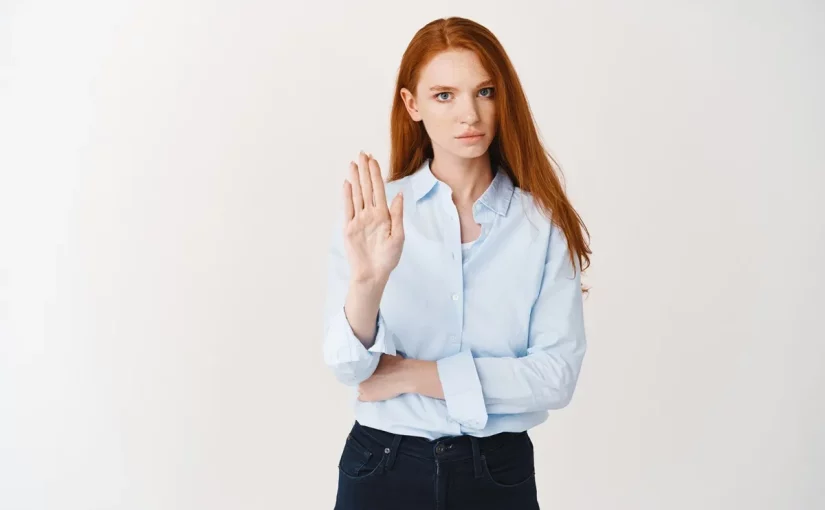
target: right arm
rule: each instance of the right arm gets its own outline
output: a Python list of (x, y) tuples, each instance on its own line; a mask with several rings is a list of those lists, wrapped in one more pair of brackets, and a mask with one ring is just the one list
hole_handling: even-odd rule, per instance
[(333, 240), (328, 257), (327, 293), (324, 314), (324, 330), (323, 349), (324, 361), (332, 370), (338, 380), (346, 385), (355, 386), (370, 377), (376, 369), (381, 353), (396, 355), (392, 334), (387, 329), (380, 314), (379, 305), (384, 285), (355, 282), (351, 280), (349, 268), (340, 241)]
[(400, 196), (393, 200), (391, 209), (387, 207), (383, 181), (377, 163), (361, 152), (358, 165), (350, 164), (350, 178), (343, 185), (344, 204), (343, 227), (335, 229), (330, 245), (327, 275), (327, 293), (324, 314), (324, 339), (323, 350), (325, 363), (331, 367), (337, 379), (344, 384), (355, 386), (371, 376), (377, 366), (381, 353), (396, 355), (392, 334), (387, 329), (378, 308), (390, 273), (398, 263), (403, 244), (402, 205)]

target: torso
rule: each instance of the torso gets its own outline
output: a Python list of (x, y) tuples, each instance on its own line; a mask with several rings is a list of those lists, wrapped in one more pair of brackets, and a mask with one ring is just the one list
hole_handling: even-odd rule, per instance
[[(497, 195), (491, 192), (485, 204), (478, 202), (465, 210), (454, 205), (448, 191), (437, 186), (417, 201), (412, 177), (391, 183), (387, 190), (387, 197), (404, 190), (404, 221), (405, 243), (399, 263), (390, 276), (381, 301), (381, 311), (398, 355), (423, 360), (440, 360), (464, 351), (470, 351), (474, 357), (519, 357), (527, 354), (532, 307), (540, 290), (552, 225), (535, 208), (530, 196), (517, 189), (509, 195), (503, 182)], [(460, 425), (449, 419), (445, 401), (408, 392), (384, 403), (357, 403), (355, 416), (363, 423), (394, 432), (433, 438), (461, 433)], [(538, 411), (533, 413), (490, 415), (484, 435), (504, 431), (523, 430), (544, 420), (548, 412)]]

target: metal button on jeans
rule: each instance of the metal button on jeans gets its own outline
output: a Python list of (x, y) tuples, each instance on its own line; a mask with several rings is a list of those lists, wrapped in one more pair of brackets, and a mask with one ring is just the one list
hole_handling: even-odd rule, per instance
[(436, 453), (439, 454), (443, 453), (445, 449), (444, 445), (443, 444), (439, 444), (436, 448)]

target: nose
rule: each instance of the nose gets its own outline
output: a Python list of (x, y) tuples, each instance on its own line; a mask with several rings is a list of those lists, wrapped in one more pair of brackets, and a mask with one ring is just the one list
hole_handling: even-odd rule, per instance
[(473, 125), (479, 121), (479, 117), (477, 109), (477, 105), (474, 99), (471, 98), (464, 101), (462, 105), (461, 113), (460, 117), (462, 122), (469, 125)]

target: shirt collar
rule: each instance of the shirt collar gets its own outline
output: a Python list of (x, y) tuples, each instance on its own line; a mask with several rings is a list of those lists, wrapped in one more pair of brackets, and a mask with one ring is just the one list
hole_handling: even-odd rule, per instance
[[(490, 185), (476, 202), (482, 204), (500, 216), (505, 216), (509, 207), (514, 191), (514, 186), (506, 171), (499, 166)], [(416, 202), (424, 198), (439, 182), (432, 172), (430, 166), (431, 159), (427, 159), (411, 177), (411, 182), (414, 198)]]
[(418, 202), (432, 190), (439, 181), (435, 177), (430, 168), (430, 159), (426, 159), (416, 172), (411, 176), (411, 183), (415, 201)]

